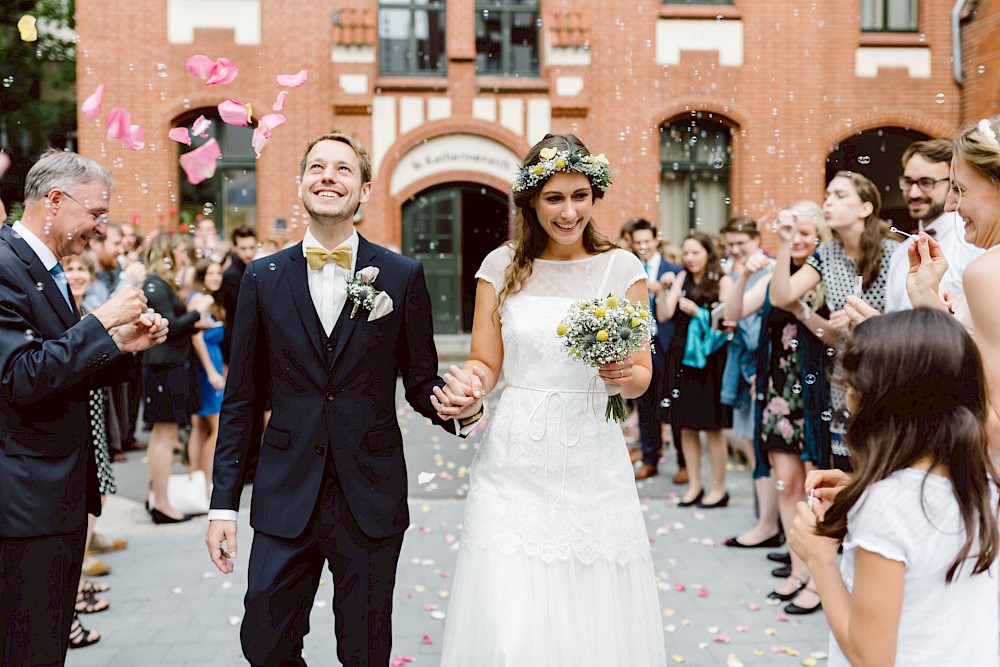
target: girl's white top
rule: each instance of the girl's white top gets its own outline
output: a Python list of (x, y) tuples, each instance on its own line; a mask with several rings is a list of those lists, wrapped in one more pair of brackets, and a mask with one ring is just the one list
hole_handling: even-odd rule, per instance
[[(854, 591), (855, 551), (859, 547), (905, 565), (904, 597), (898, 635), (895, 665), (908, 667), (916, 665), (989, 667), (999, 665), (997, 562), (987, 572), (972, 576), (974, 560), (966, 562), (951, 584), (945, 582), (946, 572), (966, 539), (960, 512), (948, 478), (907, 467), (870, 486), (848, 515), (848, 527), (841, 564), (841, 573), (848, 590)], [(831, 633), (829, 666), (848, 666), (848, 662)], [(979, 552), (977, 542), (973, 547), (972, 554)], [(991, 505), (996, 506), (996, 491)]]

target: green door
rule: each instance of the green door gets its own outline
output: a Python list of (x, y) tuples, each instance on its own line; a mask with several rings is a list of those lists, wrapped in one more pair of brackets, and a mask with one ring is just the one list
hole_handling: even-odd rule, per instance
[(402, 237), (404, 254), (421, 262), (424, 268), (432, 305), (434, 332), (438, 334), (453, 334), (459, 332), (461, 307), (458, 291), (459, 287), (459, 248), (457, 243), (461, 216), (461, 200), (459, 188), (448, 188), (429, 191), (421, 194), (404, 206), (402, 213)]

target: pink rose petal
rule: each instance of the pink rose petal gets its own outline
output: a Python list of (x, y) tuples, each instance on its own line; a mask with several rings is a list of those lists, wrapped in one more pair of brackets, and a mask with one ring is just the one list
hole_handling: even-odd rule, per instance
[(308, 69), (305, 69), (293, 75), (277, 75), (277, 83), (282, 86), (287, 87), (297, 87), (303, 85), (308, 79)]
[(399, 667), (413, 662), (413, 658), (409, 656), (398, 655), (392, 659), (390, 664), (394, 667)]
[(202, 115), (196, 119), (191, 128), (191, 134), (204, 138), (208, 136), (206, 132), (211, 125), (212, 121), (207, 119)]
[(199, 55), (192, 56), (185, 62), (185, 69), (190, 73), (205, 82), (212, 74), (212, 71), (216, 64), (216, 62), (204, 55)]
[(187, 128), (183, 127), (178, 127), (170, 130), (168, 134), (168, 138), (179, 143), (187, 145), (191, 145), (191, 139)]
[(686, 590), (686, 586), (680, 583), (676, 583), (674, 587), (676, 591), (680, 592), (684, 592)]
[(707, 590), (708, 589), (701, 589), (697, 591), (697, 596), (701, 598), (708, 598), (709, 594)]
[(220, 116), (224, 123), (241, 126), (248, 126), (246, 104), (233, 99), (227, 99), (218, 105), (218, 109)]
[(785, 647), (778, 645), (772, 645), (770, 648), (771, 652), (776, 653), (785, 653)]
[(286, 121), (286, 117), (281, 114), (267, 114), (261, 117), (259, 122), (268, 125), (272, 129), (278, 127)]
[(422, 607), (425, 611), (433, 611), (437, 609), (437, 605), (430, 603), (426, 603), (422, 605)]
[(106, 121), (107, 127), (106, 135), (108, 139), (119, 139), (124, 147), (134, 150), (141, 150), (144, 145), (144, 133), (140, 126), (131, 124), (131, 116), (123, 107), (116, 107), (108, 112)]
[(780, 612), (776, 612), (774, 617), (776, 621), (783, 622), (787, 622), (789, 621), (789, 617), (784, 613)]
[(750, 611), (755, 612), (760, 610), (761, 609), (761, 605), (757, 603), (749, 603), (746, 608)]
[(421, 644), (428, 645), (433, 644), (433, 642), (429, 636), (425, 634), (421, 639)]
[(218, 59), (215, 63), (210, 75), (204, 82), (208, 85), (222, 85), (230, 83), (235, 79), (239, 72), (239, 67), (229, 59), (223, 57)]
[(100, 115), (105, 87), (104, 83), (98, 85), (94, 93), (85, 100), (81, 106), (81, 112), (86, 120), (92, 120)]
[(257, 157), (259, 157), (263, 149), (269, 141), (272, 133), (270, 127), (263, 123), (259, 123), (257, 127), (254, 130), (251, 143)]
[(213, 176), (216, 170), (218, 160), (221, 156), (221, 152), (215, 138), (210, 138), (204, 145), (182, 155), (179, 160), (187, 178), (193, 186)]
[(726, 644), (730, 643), (730, 639), (729, 635), (725, 633), (721, 633), (713, 637), (713, 641), (717, 643), (721, 643)]
[(272, 106), (272, 110), (277, 111), (282, 111), (285, 100), (287, 98), (288, 92), (283, 90), (279, 92), (275, 101)]
[(734, 629), (738, 632), (743, 633), (749, 632), (751, 626), (747, 625), (736, 625)]

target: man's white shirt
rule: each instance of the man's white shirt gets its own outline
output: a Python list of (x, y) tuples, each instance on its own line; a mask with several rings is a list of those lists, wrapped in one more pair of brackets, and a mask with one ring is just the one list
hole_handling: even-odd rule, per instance
[[(982, 254), (983, 250), (970, 245), (960, 235), (958, 227), (960, 221), (956, 213), (946, 212), (927, 225), (920, 224), (920, 229), (924, 231), (933, 230), (935, 240), (940, 246), (949, 266), (947, 271), (940, 284), (941, 290), (955, 296), (964, 295), (962, 277), (966, 266)], [(909, 270), (908, 249), (916, 239), (909, 237), (901, 244), (891, 257), (887, 278), (885, 312), (889, 312), (911, 309), (912, 305), (906, 292), (906, 278)]]

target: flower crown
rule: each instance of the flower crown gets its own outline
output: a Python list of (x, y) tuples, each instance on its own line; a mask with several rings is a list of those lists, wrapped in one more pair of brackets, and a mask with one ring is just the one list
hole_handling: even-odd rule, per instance
[(603, 154), (593, 155), (578, 149), (557, 151), (554, 147), (542, 148), (539, 154), (541, 160), (535, 164), (522, 167), (513, 182), (513, 192), (521, 192), (531, 188), (550, 177), (557, 172), (577, 172), (587, 175), (592, 185), (605, 193), (611, 185), (611, 172), (608, 160)]
[(993, 130), (990, 119), (981, 119), (978, 124), (978, 129), (980, 133), (986, 137), (988, 143), (989, 143), (996, 148), (1000, 148), (1000, 142), (995, 131)]

